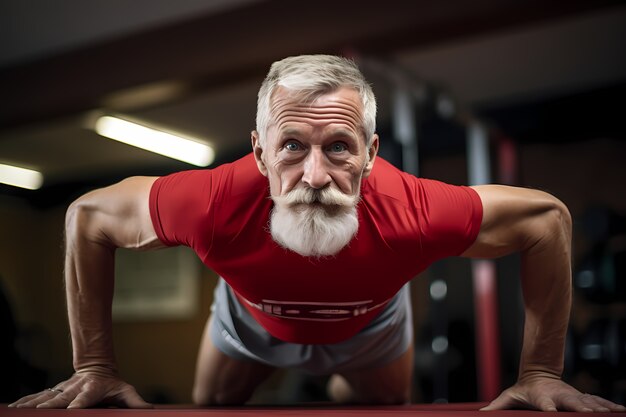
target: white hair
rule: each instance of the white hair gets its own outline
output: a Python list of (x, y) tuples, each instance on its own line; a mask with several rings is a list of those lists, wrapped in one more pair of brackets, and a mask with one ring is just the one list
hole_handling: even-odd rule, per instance
[(256, 129), (259, 135), (260, 143), (264, 144), (268, 125), (271, 117), (270, 110), (272, 95), (278, 86), (294, 91), (305, 102), (310, 102), (324, 94), (330, 93), (342, 87), (352, 88), (358, 92), (362, 102), (364, 122), (362, 127), (366, 145), (369, 146), (376, 129), (376, 100), (371, 87), (367, 82), (354, 61), (341, 57), (329, 55), (300, 55), (286, 58), (273, 63), (268, 74), (262, 84), (258, 94), (256, 124)]
[(285, 195), (272, 197), (275, 204), (271, 212), (270, 229), (272, 237), (278, 244), (303, 256), (317, 258), (335, 255), (349, 243), (356, 234), (359, 227), (358, 216), (356, 207), (360, 199), (359, 194), (349, 195), (330, 187), (322, 189), (314, 189), (307, 187), (293, 190)]

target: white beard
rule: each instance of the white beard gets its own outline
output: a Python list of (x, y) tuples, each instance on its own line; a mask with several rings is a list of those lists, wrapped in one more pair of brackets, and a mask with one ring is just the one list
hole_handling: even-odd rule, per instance
[(272, 197), (275, 203), (271, 213), (270, 228), (273, 239), (284, 248), (291, 250), (303, 256), (312, 257), (332, 256), (336, 254), (350, 242), (357, 232), (359, 225), (356, 207), (359, 200), (358, 193), (354, 196), (350, 196), (330, 188), (319, 190), (307, 188), (294, 190), (284, 196)]

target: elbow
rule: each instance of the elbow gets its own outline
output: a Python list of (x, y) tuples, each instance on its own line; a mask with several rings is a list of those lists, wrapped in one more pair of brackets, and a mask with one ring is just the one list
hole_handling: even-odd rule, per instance
[(573, 223), (571, 214), (569, 210), (565, 204), (561, 201), (555, 198), (554, 205), (550, 211), (552, 219), (554, 226), (570, 242), (572, 238), (572, 225)]
[(65, 231), (67, 236), (74, 236), (79, 233), (80, 230), (85, 228), (85, 227), (89, 221), (89, 211), (88, 195), (84, 195), (71, 203), (66, 211), (65, 218)]
[(84, 217), (80, 214), (83, 209), (82, 203), (80, 198), (71, 203), (66, 211), (65, 218), (65, 235), (67, 240), (70, 240), (78, 234), (79, 226), (79, 218)]
[(82, 236), (84, 235), (85, 223), (84, 207), (79, 199), (70, 204), (66, 212), (65, 221), (65, 232), (64, 234), (66, 250), (71, 250), (75, 249)]
[(571, 252), (572, 230), (572, 218), (568, 208), (563, 202), (554, 197), (550, 196), (550, 198), (542, 204), (542, 209), (535, 218), (534, 227), (529, 228), (529, 234), (525, 246), (527, 250), (533, 251), (540, 250), (548, 250), (557, 246), (565, 249), (567, 253)]
[(91, 200), (90, 194), (86, 194), (71, 203), (66, 211), (65, 220), (65, 234), (66, 244), (71, 245), (79, 241), (87, 240), (102, 243), (106, 241), (102, 239), (104, 236), (98, 224), (98, 213), (94, 204)]

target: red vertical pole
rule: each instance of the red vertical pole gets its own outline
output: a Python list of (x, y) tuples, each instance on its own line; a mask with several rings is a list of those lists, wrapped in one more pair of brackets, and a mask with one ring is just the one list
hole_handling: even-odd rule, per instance
[(518, 170), (518, 160), (517, 149), (514, 140), (507, 136), (498, 133), (496, 142), (498, 147), (498, 161), (499, 173), (498, 178), (500, 183), (512, 185), (516, 184), (518, 180), (517, 176)]
[(489, 401), (497, 397), (501, 390), (500, 343), (498, 312), (498, 304), (496, 282), (496, 272), (495, 263), (490, 260), (476, 260), (472, 262), (474, 297), (474, 304), (476, 324), (477, 367), (478, 389), (479, 401)]

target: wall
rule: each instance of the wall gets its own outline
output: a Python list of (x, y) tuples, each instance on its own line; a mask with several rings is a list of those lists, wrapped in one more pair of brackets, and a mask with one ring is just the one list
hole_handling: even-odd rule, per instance
[(0, 278), (11, 303), (16, 320), (22, 331), (23, 352), (34, 366), (46, 369), (53, 375), (63, 375), (71, 362), (70, 349), (67, 337), (66, 317), (62, 279), (62, 239), (63, 209), (57, 208), (43, 212), (32, 208), (20, 201), (3, 198), (0, 202), (0, 228), (2, 235), (0, 242)]

